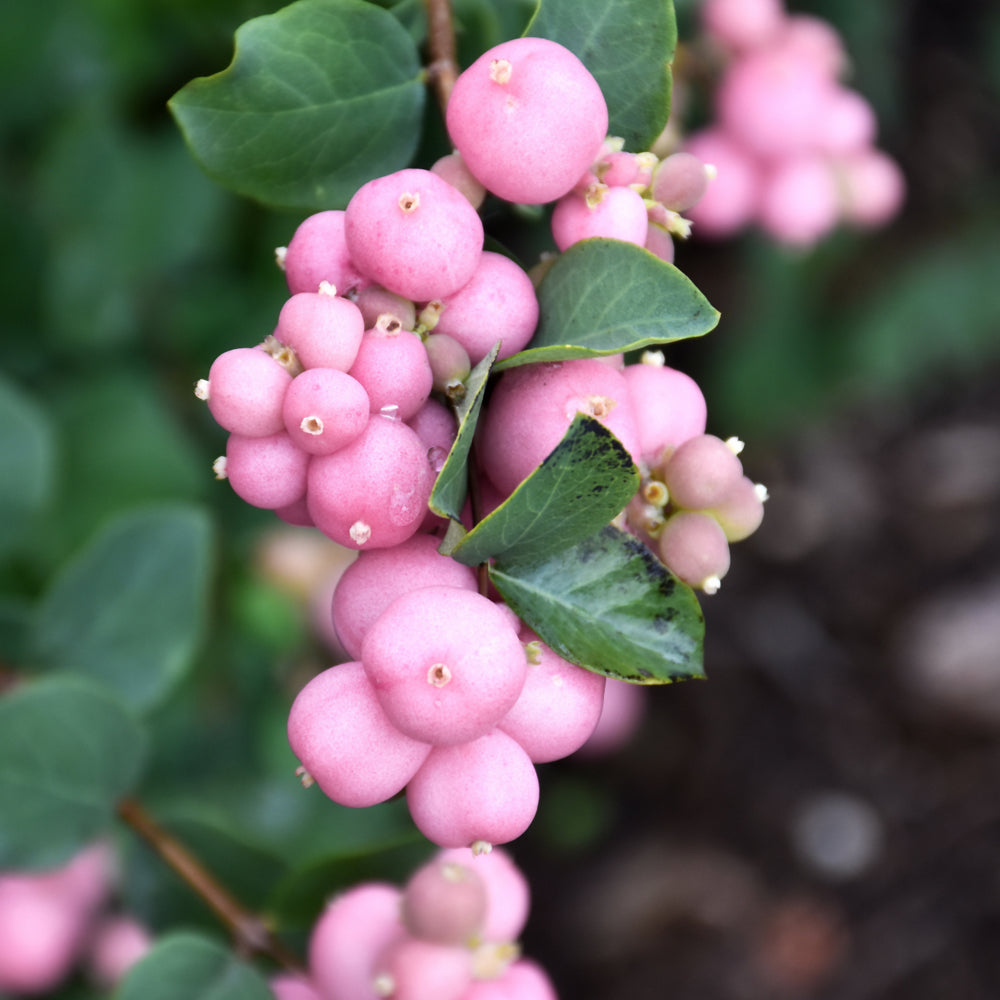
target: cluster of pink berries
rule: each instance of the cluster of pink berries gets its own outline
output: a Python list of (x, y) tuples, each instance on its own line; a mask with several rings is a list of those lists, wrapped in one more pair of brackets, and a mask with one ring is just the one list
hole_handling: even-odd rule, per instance
[(32, 997), (52, 991), (81, 962), (87, 965), (92, 978), (103, 987), (112, 986), (150, 946), (149, 935), (133, 918), (105, 910), (112, 880), (109, 855), (105, 845), (95, 845), (78, 853), (63, 867), (42, 873), (0, 872), (0, 993)]
[(704, 0), (701, 10), (705, 30), (728, 60), (714, 96), (716, 122), (686, 139), (684, 148), (715, 168), (717, 178), (691, 216), (700, 235), (728, 237), (753, 222), (785, 244), (808, 247), (843, 222), (864, 227), (883, 225), (898, 211), (904, 197), (904, 179), (896, 162), (875, 147), (876, 119), (870, 104), (859, 94), (838, 82), (847, 64), (842, 38), (828, 22), (806, 15), (787, 15), (781, 0)]
[(277, 1000), (545, 1000), (555, 1000), (556, 994), (545, 972), (535, 963), (520, 956), (517, 940), (527, 919), (530, 899), (527, 881), (502, 849), (478, 856), (464, 849), (443, 851), (415, 872), (403, 889), (381, 882), (360, 884), (333, 899), (317, 921), (310, 938), (308, 978), (286, 975), (275, 976), (270, 983)]
[[(242, 498), (295, 524), (314, 525), (335, 542), (361, 552), (338, 582), (332, 601), (333, 626), (350, 661), (324, 671), (302, 688), (289, 714), (288, 737), (303, 779), (347, 807), (371, 806), (405, 791), (412, 818), (424, 835), (442, 847), (486, 847), (520, 837), (535, 816), (539, 793), (535, 765), (572, 754), (590, 738), (602, 714), (606, 678), (557, 656), (506, 607), (481, 594), (475, 572), (438, 552), (440, 520), (428, 511), (428, 498), (458, 430), (447, 401), (460, 399), (469, 370), (500, 341), (502, 359), (527, 347), (537, 324), (538, 303), (528, 275), (506, 257), (483, 250), (483, 228), (474, 204), (486, 192), (524, 204), (584, 198), (580, 188), (620, 192), (639, 205), (644, 227), (651, 213), (641, 192), (649, 188), (657, 205), (685, 207), (705, 188), (706, 170), (692, 158), (647, 162), (606, 144), (607, 110), (599, 87), (580, 61), (556, 42), (524, 37), (501, 44), (459, 76), (448, 105), (447, 125), (458, 152), (427, 171), (407, 168), (360, 187), (343, 212), (325, 211), (304, 220), (280, 256), (291, 293), (264, 345), (223, 353), (197, 391), (230, 435), (224, 465), (229, 481)], [(593, 416), (614, 433), (643, 473), (643, 491), (618, 522), (654, 546), (682, 580), (712, 593), (728, 568), (728, 541), (749, 534), (760, 520), (762, 499), (729, 447), (705, 435), (706, 403), (693, 379), (664, 365), (662, 355), (628, 366), (621, 356), (517, 366), (500, 376), (481, 413), (470, 475), (476, 476), (483, 515), (499, 504), (557, 447), (578, 412)]]

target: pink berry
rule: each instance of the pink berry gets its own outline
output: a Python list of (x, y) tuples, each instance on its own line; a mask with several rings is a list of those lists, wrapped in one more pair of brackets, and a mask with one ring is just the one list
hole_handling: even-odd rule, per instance
[(474, 176), (492, 193), (511, 202), (539, 204), (556, 200), (569, 191), (598, 155), (608, 127), (608, 111), (598, 84), (580, 60), (566, 48), (547, 39), (527, 37), (503, 42), (483, 54), (458, 77), (449, 100), (446, 117), (449, 135)]
[(484, 251), (474, 274), (464, 287), (442, 301), (442, 310), (433, 334), (446, 334), (457, 340), (466, 350), (473, 365), (479, 362), (492, 348), (496, 341), (502, 341), (499, 359), (507, 358), (525, 348), (534, 333), (538, 318), (538, 304), (531, 278), (515, 262), (498, 253)]
[(474, 208), (478, 209), (485, 199), (486, 189), (473, 175), (458, 152), (454, 152), (437, 160), (431, 167), (431, 171), (441, 177), (463, 194)]
[(555, 990), (546, 973), (535, 963), (527, 959), (519, 959), (507, 967), (498, 978), (476, 981), (464, 996), (462, 1000), (558, 1000)]
[(570, 361), (521, 366), (505, 372), (498, 382), (481, 422), (480, 455), (484, 470), (501, 492), (508, 494), (547, 457), (559, 442), (578, 412), (594, 416), (615, 434), (633, 457), (638, 458), (638, 435), (627, 383), (621, 373), (595, 359), (579, 359)]
[(646, 206), (641, 195), (629, 187), (609, 187), (598, 184), (584, 195), (571, 192), (559, 199), (553, 212), (551, 222), (553, 237), (559, 249), (564, 251), (580, 240), (597, 237), (616, 239), (642, 246), (647, 238), (648, 220)]
[(413, 430), (400, 421), (376, 414), (369, 422), (360, 436), (333, 454), (314, 457), (309, 465), (307, 493), (309, 512), (317, 527), (336, 542), (351, 548), (381, 548), (399, 544), (414, 534), (423, 522), (434, 479), (425, 448)]
[(565, 757), (579, 749), (592, 733), (601, 714), (605, 685), (605, 677), (577, 666), (559, 656), (537, 638), (528, 645), (529, 663), (524, 686), (516, 703), (499, 723), (499, 728), (515, 739), (535, 763), (549, 762)]
[(269, 980), (268, 985), (276, 1000), (326, 1000), (309, 980), (301, 976), (289, 973), (275, 976)]
[(393, 601), (404, 594), (426, 586), (445, 586), (473, 591), (477, 589), (475, 570), (438, 553), (439, 540), (428, 535), (415, 535), (407, 541), (388, 548), (363, 551), (343, 575), (334, 593), (332, 608), (333, 623), (344, 647), (354, 658), (360, 658), (362, 643), (372, 625)]
[(361, 312), (366, 330), (374, 328), (381, 317), (388, 317), (396, 320), (404, 330), (414, 331), (416, 323), (416, 308), (412, 301), (387, 290), (378, 285), (369, 285), (358, 293), (355, 303)]
[(752, 220), (759, 198), (760, 172), (756, 159), (729, 134), (716, 127), (693, 134), (685, 140), (685, 149), (696, 156), (711, 169), (713, 176), (702, 199), (687, 212), (698, 236), (722, 238), (731, 236), (746, 226)]
[(863, 227), (874, 227), (886, 224), (899, 210), (905, 197), (906, 182), (900, 169), (894, 160), (879, 150), (870, 149), (857, 152), (839, 161), (837, 166), (843, 189), (844, 215), (848, 222)]
[(131, 967), (143, 957), (153, 945), (149, 931), (132, 916), (121, 915), (106, 918), (94, 931), (90, 943), (90, 963), (94, 976), (100, 984), (110, 989), (120, 981)]
[(245, 437), (232, 433), (227, 440), (225, 470), (231, 487), (247, 504), (266, 509), (275, 509), (287, 507), (302, 498), (306, 491), (306, 479), (310, 456), (296, 445), (288, 434), (284, 431), (265, 437)]
[(429, 396), (433, 385), (433, 373), (422, 341), (415, 333), (404, 330), (394, 318), (382, 321), (364, 334), (356, 359), (349, 373), (366, 390), (372, 413), (386, 413), (404, 421), (415, 415)]
[(534, 766), (520, 745), (498, 729), (475, 740), (452, 746), (435, 746), (407, 787), (407, 801), (411, 815), (419, 830), (431, 841), (445, 847), (504, 844), (520, 836), (529, 826), (537, 809), (539, 790)]
[(636, 417), (642, 459), (650, 465), (656, 464), (665, 448), (674, 448), (690, 438), (704, 433), (707, 419), (707, 408), (704, 396), (695, 381), (684, 373), (665, 365), (650, 362), (628, 365), (623, 371)]
[(602, 713), (593, 733), (581, 749), (580, 754), (590, 757), (612, 753), (623, 747), (637, 730), (645, 713), (647, 700), (644, 687), (614, 678), (607, 678)]
[(530, 908), (530, 887), (525, 877), (505, 850), (495, 847), (487, 853), (476, 853), (467, 846), (442, 850), (435, 856), (440, 863), (455, 863), (469, 868), (477, 874), (486, 885), (488, 903), (481, 938), (484, 942), (498, 944), (515, 942), (520, 936), (526, 923)]
[(843, 73), (847, 63), (847, 54), (841, 36), (831, 23), (821, 18), (804, 14), (795, 14), (787, 17), (775, 42), (777, 47), (814, 66), (819, 73), (829, 80), (834, 80)]
[(199, 383), (197, 393), (205, 399), (214, 419), (225, 430), (250, 437), (260, 437), (276, 433), (284, 429), (281, 413), (285, 393), (292, 380), (291, 374), (269, 354), (260, 348), (237, 348), (221, 354), (211, 366), (207, 383)]
[(283, 265), (290, 293), (317, 292), (324, 281), (335, 287), (339, 294), (344, 294), (353, 289), (362, 287), (368, 283), (350, 260), (344, 235), (344, 211), (333, 210), (316, 213), (308, 217), (298, 226), (284, 254)]
[(834, 171), (826, 158), (819, 155), (809, 154), (789, 158), (775, 165), (765, 179), (758, 214), (758, 221), (763, 228), (781, 242), (797, 247), (810, 247), (835, 227), (840, 214), (839, 197)]
[(660, 558), (672, 573), (690, 586), (703, 589), (707, 593), (714, 593), (728, 570), (730, 561), (728, 545), (724, 532), (716, 520), (705, 512), (681, 511), (671, 515), (667, 520), (659, 539)]
[(372, 982), (377, 959), (391, 943), (405, 933), (399, 918), (401, 892), (395, 886), (375, 882), (359, 885), (336, 898), (328, 905), (314, 926), (309, 940), (309, 968), (312, 979), (324, 1000), (376, 1000)]
[(291, 383), (285, 396), (283, 410), (285, 428), (294, 443), (309, 454), (328, 454), (334, 452), (359, 436), (367, 425), (370, 414), (369, 397), (363, 386), (348, 374), (337, 369), (313, 368), (300, 373)]
[(452, 945), (466, 944), (479, 935), (485, 920), (488, 903), (486, 884), (477, 872), (470, 866), (435, 858), (421, 867), (412, 875), (404, 889), (402, 905), (402, 919), (410, 934), (423, 940)]
[(315, 781), (327, 796), (340, 804), (352, 807), (368, 806), (384, 801), (401, 791), (427, 757), (430, 748), (399, 732), (386, 716), (360, 663), (353, 661), (329, 668), (315, 677), (300, 691), (293, 704), (288, 719), (289, 745), (310, 779)]
[(702, 24), (712, 37), (726, 47), (735, 50), (746, 50), (765, 45), (778, 34), (784, 23), (785, 13), (781, 0), (704, 0), (700, 9)]
[(837, 156), (845, 155), (868, 148), (874, 142), (877, 129), (877, 122), (873, 108), (860, 93), (837, 86), (829, 94), (827, 111), (820, 131), (819, 144), (824, 152)]
[(434, 745), (465, 743), (485, 735), (513, 706), (524, 685), (527, 667), (523, 648), (509, 619), (487, 598), (467, 589), (433, 586), (411, 591), (394, 600), (371, 626), (363, 642), (361, 658), (379, 700), (394, 725), (409, 736)]
[(737, 486), (742, 478), (742, 465), (734, 450), (723, 440), (713, 435), (703, 434), (689, 439), (678, 446), (661, 468), (663, 481), (667, 488), (671, 503), (676, 507), (692, 510), (705, 510), (722, 503)]
[(675, 258), (675, 245), (671, 235), (664, 226), (650, 222), (644, 247), (658, 257), (668, 263), (673, 263)]
[(472, 953), (468, 948), (403, 937), (389, 944), (374, 963), (372, 983), (374, 997), (386, 997), (392, 1000), (462, 1000), (472, 981)]
[(483, 227), (477, 212), (459, 191), (430, 171), (409, 168), (368, 182), (355, 193), (346, 209), (346, 236), (352, 259), (363, 272), (389, 290), (416, 302), (449, 296), (463, 286), (473, 274), (482, 251)]
[(733, 489), (710, 512), (719, 523), (728, 541), (733, 542), (744, 540), (758, 528), (762, 522), (764, 514), (764, 498), (767, 492), (756, 485), (748, 477), (743, 476)]
[(328, 291), (296, 293), (286, 301), (279, 314), (275, 335), (279, 341), (295, 351), (304, 368), (324, 367), (347, 371), (354, 362), (365, 329), (359, 308), (351, 302)]
[(660, 161), (654, 171), (651, 189), (651, 197), (670, 210), (682, 213), (687, 211), (700, 201), (708, 189), (709, 175), (703, 162), (691, 152), (679, 151)]
[(471, 372), (472, 362), (466, 348), (456, 339), (445, 333), (432, 333), (426, 337), (423, 344), (433, 376), (433, 391), (447, 396), (457, 392), (464, 394), (465, 389), (464, 384)]

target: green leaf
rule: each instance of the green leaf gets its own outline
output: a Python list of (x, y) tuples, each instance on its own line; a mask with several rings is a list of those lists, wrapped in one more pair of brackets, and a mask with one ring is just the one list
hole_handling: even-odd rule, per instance
[(609, 135), (624, 137), (627, 149), (638, 152), (649, 148), (665, 126), (670, 112), (671, 70), (677, 36), (672, 0), (540, 0), (537, 11), (524, 33), (557, 41), (575, 53), (598, 81), (609, 109)]
[(54, 471), (54, 443), (51, 425), (44, 412), (13, 383), (0, 377), (0, 552), (15, 548), (51, 497)]
[(144, 958), (132, 967), (114, 994), (115, 1000), (273, 1000), (273, 995), (261, 975), (234, 955), (230, 950), (205, 937), (194, 933), (180, 932), (162, 937)]
[(703, 676), (702, 655), (704, 620), (694, 591), (674, 578), (641, 541), (608, 526), (590, 538), (539, 561), (498, 561), (490, 570), (491, 579), (512, 609), (552, 648), (566, 659), (599, 673), (636, 683), (655, 684)]
[(134, 708), (147, 708), (161, 699), (178, 680), (189, 665), (202, 625), (211, 565), (211, 532), (206, 516), (196, 508), (178, 505), (154, 508), (122, 515), (113, 520), (65, 570), (39, 604), (32, 645), (36, 656), (46, 667), (87, 674), (109, 685)]
[(541, 561), (553, 557), (603, 527), (623, 509), (639, 487), (639, 473), (626, 449), (598, 419), (578, 413), (561, 441), (537, 469), (520, 484), (511, 496), (464, 537), (449, 554), (460, 562), (473, 567), (493, 557), (507, 561)]
[(121, 705), (97, 685), (79, 678), (59, 677), (22, 685), (0, 699), (0, 858), (0, 868), (45, 868), (59, 864), (100, 835), (112, 820), (116, 803), (131, 790), (138, 776), (146, 747), (145, 733)]
[(458, 424), (457, 436), (447, 458), (438, 475), (429, 502), (430, 507), (437, 515), (458, 521), (466, 498), (468, 481), (467, 464), (476, 425), (480, 413), (488, 379), (500, 348), (498, 341), (491, 351), (472, 370), (465, 383), (466, 393), (456, 408)]
[(682, 272), (642, 248), (621, 241), (595, 238), (578, 242), (556, 260), (538, 288), (540, 314), (538, 327), (528, 349), (498, 363), (496, 371), (529, 363), (605, 355), (702, 335), (715, 327), (720, 315)]
[(410, 163), (420, 135), (425, 91), (417, 48), (398, 20), (386, 11), (359, 0), (300, 0), (273, 14), (249, 20), (237, 30), (234, 60), (222, 73), (189, 82), (168, 103), (194, 156), (209, 175), (232, 190), (271, 205), (310, 210), (344, 207), (359, 185)]

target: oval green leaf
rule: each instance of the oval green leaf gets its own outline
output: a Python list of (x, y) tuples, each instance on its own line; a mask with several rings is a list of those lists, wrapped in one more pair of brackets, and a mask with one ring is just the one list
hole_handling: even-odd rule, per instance
[(537, 11), (525, 31), (526, 35), (549, 38), (567, 47), (581, 59), (599, 83), (609, 109), (609, 135), (624, 137), (627, 149), (636, 152), (649, 149), (666, 124), (670, 111), (672, 75), (671, 70), (677, 36), (672, 0), (540, 0)]
[(639, 684), (661, 684), (680, 679), (703, 677), (704, 618), (694, 592), (671, 575), (643, 543), (611, 526), (543, 561), (498, 561), (490, 570), (491, 579), (508, 604), (559, 655), (595, 672)]
[(31, 643), (35, 659), (45, 667), (86, 674), (111, 686), (131, 707), (147, 708), (159, 701), (182, 676), (191, 661), (202, 627), (211, 570), (212, 541), (209, 520), (200, 509), (179, 505), (142, 510), (117, 517), (72, 561), (42, 600), (36, 614)]
[(273, 996), (263, 976), (220, 945), (206, 937), (188, 932), (180, 932), (164, 936), (142, 960), (133, 966), (113, 995), (115, 1000), (273, 1000)]
[(594, 238), (573, 245), (555, 261), (538, 289), (540, 320), (529, 348), (496, 364), (497, 371), (529, 363), (606, 355), (703, 335), (715, 327), (720, 315), (681, 271), (642, 248), (622, 241)]
[(0, 848), (0, 869), (45, 868), (59, 864), (100, 835), (111, 823), (117, 802), (130, 791), (138, 777), (146, 749), (145, 735), (137, 723), (109, 693), (84, 679), (61, 677), (26, 683), (0, 699)]
[(54, 439), (50, 422), (39, 406), (13, 383), (0, 378), (0, 552), (12, 549), (23, 539), (51, 496), (54, 473)]
[(456, 521), (460, 519), (468, 488), (468, 458), (488, 379), (501, 346), (499, 340), (487, 356), (482, 359), (472, 370), (465, 383), (466, 391), (464, 396), (455, 408), (458, 427), (456, 438), (438, 475), (428, 504), (435, 514)]
[(599, 420), (581, 413), (577, 415), (561, 441), (537, 469), (522, 482), (509, 498), (466, 535), (449, 553), (460, 562), (473, 567), (493, 557), (507, 561), (539, 561), (554, 557), (607, 524), (623, 509), (639, 487), (639, 474), (627, 450)]
[(398, 19), (379, 7), (357, 0), (300, 0), (273, 14), (249, 20), (237, 30), (235, 56), (227, 70), (189, 82), (168, 103), (194, 156), (209, 176), (232, 190), (270, 205), (310, 211), (343, 207), (361, 184), (409, 164), (421, 133), (425, 90), (417, 49)]

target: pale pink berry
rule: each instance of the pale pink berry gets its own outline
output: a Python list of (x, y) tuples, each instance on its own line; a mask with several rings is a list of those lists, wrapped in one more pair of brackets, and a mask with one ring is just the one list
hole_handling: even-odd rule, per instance
[(434, 747), (407, 787), (407, 801), (411, 815), (419, 830), (431, 841), (445, 847), (503, 844), (517, 838), (528, 828), (537, 810), (539, 790), (535, 767), (519, 744), (500, 730), (493, 731), (468, 743)]
[(474, 208), (478, 209), (486, 198), (486, 189), (473, 175), (458, 152), (453, 152), (442, 157), (431, 166), (431, 171), (441, 177), (463, 194)]
[(394, 1000), (462, 1000), (472, 981), (472, 952), (466, 947), (443, 944), (403, 936), (388, 945), (375, 961), (372, 980), (373, 996), (390, 998)]
[(455, 863), (469, 868), (477, 874), (487, 886), (487, 910), (480, 937), (484, 942), (498, 944), (515, 942), (523, 931), (530, 909), (530, 887), (524, 875), (516, 865), (507, 851), (496, 847), (485, 853), (473, 851), (469, 846), (442, 850), (435, 856), (440, 863)]
[(329, 668), (317, 675), (301, 690), (292, 705), (287, 726), (289, 745), (304, 769), (305, 781), (314, 780), (327, 796), (340, 804), (352, 807), (369, 806), (384, 801), (401, 791), (428, 755), (429, 747), (399, 732), (386, 716), (360, 663), (353, 661)]
[(279, 341), (295, 351), (304, 368), (324, 367), (347, 371), (354, 362), (365, 329), (360, 311), (355, 304), (330, 292), (303, 292), (295, 294), (286, 301), (279, 314), (275, 335)]
[(689, 439), (678, 446), (661, 467), (662, 480), (668, 489), (670, 502), (676, 507), (692, 510), (705, 510), (721, 504), (736, 489), (743, 475), (740, 461), (732, 447), (715, 435), (703, 434)]
[(775, 164), (764, 180), (758, 212), (758, 223), (769, 233), (783, 243), (796, 247), (810, 247), (836, 226), (840, 214), (839, 195), (835, 174), (828, 160), (822, 155), (807, 154), (793, 157)]
[(309, 969), (311, 978), (324, 1000), (377, 1000), (372, 983), (377, 959), (391, 943), (405, 934), (399, 915), (401, 891), (392, 885), (372, 882), (356, 886), (330, 902), (314, 926), (309, 940)]
[(777, 36), (784, 23), (785, 13), (782, 0), (703, 0), (700, 9), (702, 23), (706, 31), (717, 41), (727, 48), (738, 51), (750, 49), (764, 45)]
[(552, 215), (551, 224), (554, 241), (560, 250), (564, 251), (580, 240), (598, 237), (617, 239), (640, 246), (644, 245), (647, 236), (648, 220), (646, 206), (641, 195), (629, 187), (608, 187), (602, 184), (589, 189), (585, 196), (572, 191), (558, 200)]
[(98, 983), (109, 989), (118, 983), (132, 966), (144, 956), (152, 946), (153, 940), (148, 930), (133, 917), (126, 915), (120, 915), (105, 918), (93, 932), (89, 946), (91, 970)]
[(421, 867), (412, 875), (404, 888), (402, 906), (402, 919), (410, 934), (423, 940), (452, 945), (466, 944), (480, 935), (485, 921), (488, 904), (487, 887), (480, 875), (470, 866), (435, 858)]
[(608, 678), (605, 689), (602, 713), (593, 733), (580, 751), (581, 755), (593, 757), (614, 753), (625, 745), (636, 732), (645, 714), (647, 699), (644, 686), (631, 683), (615, 678)]
[(519, 959), (504, 969), (499, 978), (476, 981), (464, 995), (462, 1000), (558, 1000), (555, 989), (546, 973), (535, 963), (528, 959)]
[(685, 148), (712, 169), (714, 175), (700, 201), (687, 211), (696, 235), (717, 238), (729, 237), (745, 227), (752, 219), (758, 203), (761, 179), (756, 159), (728, 134), (715, 127), (691, 135), (685, 141)]
[(227, 431), (250, 437), (266, 436), (283, 430), (282, 409), (284, 395), (292, 380), (291, 374), (268, 353), (259, 348), (235, 348), (220, 355), (212, 364), (207, 383), (199, 383), (198, 394), (205, 398), (215, 421)]
[(368, 182), (355, 193), (346, 209), (346, 236), (352, 259), (363, 272), (389, 290), (415, 301), (426, 301), (451, 295), (472, 277), (482, 251), (483, 229), (479, 216), (464, 196), (444, 180), (427, 170), (409, 168)]
[(360, 436), (333, 454), (314, 457), (309, 464), (307, 497), (309, 513), (318, 528), (334, 541), (351, 548), (380, 548), (397, 545), (413, 535), (422, 523), (435, 478), (425, 448), (416, 433), (403, 422), (375, 414)]
[(767, 492), (744, 475), (722, 502), (712, 508), (710, 512), (719, 523), (728, 541), (734, 542), (743, 540), (756, 531), (762, 522), (764, 514), (764, 501)]
[(404, 421), (415, 415), (429, 396), (433, 385), (433, 373), (422, 340), (414, 333), (403, 329), (395, 319), (381, 322), (364, 333), (356, 359), (349, 372), (367, 392), (371, 413), (386, 413)]
[(231, 487), (247, 504), (266, 509), (278, 509), (290, 506), (305, 495), (310, 456), (295, 444), (286, 431), (263, 437), (246, 437), (232, 433), (227, 440), (225, 470)]
[(842, 37), (831, 23), (819, 17), (803, 14), (794, 14), (787, 17), (775, 42), (777, 47), (815, 67), (816, 71), (829, 80), (834, 80), (843, 73), (848, 60)]
[(674, 448), (690, 438), (704, 433), (707, 419), (707, 405), (703, 394), (695, 381), (687, 373), (652, 362), (627, 365), (622, 373), (628, 387), (638, 429), (639, 442), (642, 459), (650, 465), (656, 464), (665, 448)]
[(446, 395), (458, 394), (457, 399), (464, 393), (464, 384), (471, 371), (472, 363), (468, 351), (458, 340), (445, 333), (432, 333), (426, 337), (423, 344), (433, 376), (433, 391)]
[(837, 167), (842, 186), (843, 210), (846, 220), (855, 225), (865, 227), (876, 227), (887, 223), (899, 210), (905, 198), (906, 183), (901, 170), (893, 159), (879, 150), (870, 149), (857, 152), (837, 162)]
[(451, 745), (477, 739), (490, 731), (515, 703), (523, 687), (527, 670), (524, 650), (509, 619), (492, 601), (471, 590), (433, 585), (406, 593), (394, 600), (372, 625), (363, 641), (361, 658), (380, 702), (394, 725), (412, 738), (436, 745)]
[(290, 525), (301, 527), (316, 527), (309, 513), (306, 496), (304, 495), (297, 500), (287, 505), (274, 509), (274, 514)]
[(363, 386), (348, 374), (337, 369), (313, 368), (300, 373), (291, 383), (285, 395), (283, 413), (285, 428), (294, 443), (309, 454), (328, 454), (334, 452), (359, 436), (365, 428), (370, 416), (370, 404), (368, 395)]
[(474, 176), (490, 191), (507, 201), (536, 204), (554, 201), (569, 191), (597, 156), (607, 132), (608, 112), (600, 87), (583, 64), (572, 52), (555, 42), (540, 38), (526, 37), (506, 41), (484, 53), (459, 76), (452, 91), (446, 114), (449, 135)]
[(877, 129), (877, 123), (874, 110), (868, 101), (858, 92), (837, 86), (829, 93), (827, 110), (820, 129), (818, 143), (824, 152), (837, 156), (847, 155), (868, 148), (874, 142)]
[(652, 198), (670, 210), (682, 213), (687, 211), (701, 200), (709, 186), (709, 173), (701, 160), (690, 152), (679, 151), (660, 161), (654, 171), (650, 193)]
[(473, 591), (477, 589), (475, 570), (438, 553), (439, 539), (424, 535), (415, 535), (403, 543), (388, 548), (363, 551), (343, 575), (334, 593), (332, 605), (332, 619), (341, 642), (352, 657), (359, 658), (363, 640), (373, 623), (394, 600), (404, 594), (426, 586), (445, 586)]
[(639, 455), (639, 437), (629, 395), (628, 385), (621, 373), (595, 359), (577, 359), (569, 361), (521, 366), (505, 372), (499, 380), (481, 422), (480, 457), (484, 470), (501, 492), (508, 494), (549, 455), (559, 442), (578, 413), (594, 416), (614, 434), (636, 460)]
[(276, 1000), (325, 1000), (324, 996), (317, 989), (307, 978), (293, 974), (288, 973), (275, 976), (268, 981), (268, 985)]
[(659, 551), (662, 561), (672, 573), (690, 586), (703, 589), (707, 593), (714, 593), (728, 570), (730, 562), (728, 544), (721, 526), (711, 515), (702, 512), (680, 511), (667, 518), (659, 539)]
[(317, 292), (324, 281), (335, 287), (341, 295), (368, 283), (350, 260), (344, 235), (344, 211), (331, 210), (313, 214), (301, 222), (284, 252), (283, 265), (290, 293)]
[(577, 666), (562, 658), (539, 640), (534, 639), (527, 645), (528, 663), (527, 674), (522, 691), (515, 704), (499, 723), (499, 728), (515, 739), (535, 763), (558, 760), (576, 751), (591, 736), (601, 714), (606, 677)]
[(675, 257), (675, 245), (671, 235), (664, 226), (650, 222), (644, 247), (665, 262), (673, 264)]
[(473, 365), (479, 362), (492, 348), (497, 341), (501, 341), (500, 359), (507, 358), (525, 348), (533, 335), (538, 321), (538, 304), (533, 285), (526, 272), (513, 261), (500, 254), (485, 250), (471, 279), (462, 289), (442, 300), (442, 310), (434, 330), (434, 334), (446, 334), (457, 340), (466, 350)]
[(373, 328), (381, 317), (397, 320), (403, 330), (414, 331), (416, 324), (416, 308), (413, 302), (378, 285), (372, 284), (361, 290), (354, 300), (362, 314), (366, 330)]

